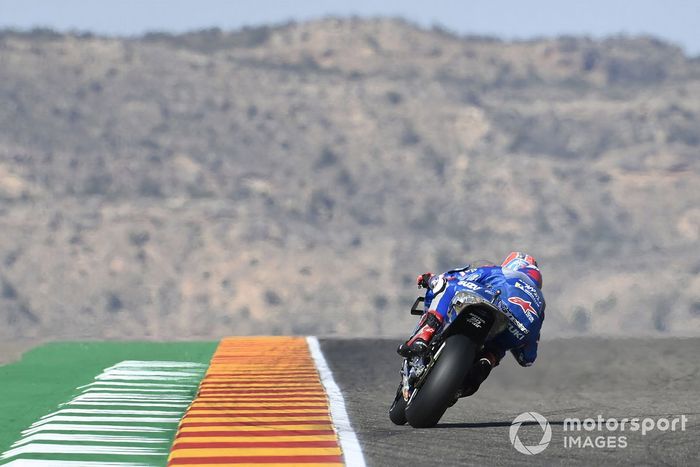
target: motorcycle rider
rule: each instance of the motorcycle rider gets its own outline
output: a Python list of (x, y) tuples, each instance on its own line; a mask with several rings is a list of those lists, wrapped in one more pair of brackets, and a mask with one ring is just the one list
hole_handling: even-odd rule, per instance
[(541, 291), (542, 283), (542, 276), (536, 261), (532, 256), (521, 252), (511, 252), (499, 267), (491, 264), (473, 268), (469, 266), (459, 269), (451, 270), (439, 275), (425, 273), (417, 277), (417, 286), (428, 289), (425, 296), (425, 310), (413, 335), (396, 350), (403, 357), (420, 355), (426, 351), (433, 336), (443, 323), (450, 307), (454, 292), (445, 286), (452, 281), (469, 281), (498, 291), (502, 309), (508, 312), (517, 321), (485, 343), (483, 348), (463, 382), (460, 397), (472, 395), (489, 375), (493, 367), (497, 366), (509, 349), (521, 366), (531, 366), (536, 359), (541, 325), (544, 319), (545, 301)]

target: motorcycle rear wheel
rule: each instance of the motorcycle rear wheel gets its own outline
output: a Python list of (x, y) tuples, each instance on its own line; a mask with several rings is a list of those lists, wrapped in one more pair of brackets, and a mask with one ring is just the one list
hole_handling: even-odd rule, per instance
[(405, 410), (405, 415), (408, 423), (414, 428), (427, 428), (435, 426), (443, 415), (458, 392), (465, 377), (472, 365), (478, 346), (468, 337), (460, 334), (456, 334), (447, 338), (443, 348), (424, 383), (410, 401)]

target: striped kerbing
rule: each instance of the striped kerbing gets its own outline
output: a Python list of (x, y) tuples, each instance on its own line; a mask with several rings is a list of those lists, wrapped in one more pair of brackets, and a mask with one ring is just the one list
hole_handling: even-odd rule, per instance
[[(332, 418), (327, 395), (305, 339), (293, 337), (242, 337), (223, 339), (213, 357), (211, 364), (201, 384), (199, 393), (181, 421), (169, 460), (169, 466), (186, 465), (210, 466), (228, 464), (269, 465), (274, 464), (303, 465), (344, 465), (344, 457)], [(359, 446), (354, 454), (364, 464)]]

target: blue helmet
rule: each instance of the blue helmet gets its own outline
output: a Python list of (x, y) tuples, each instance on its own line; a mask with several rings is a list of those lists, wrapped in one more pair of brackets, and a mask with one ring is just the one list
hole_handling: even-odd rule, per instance
[(536, 260), (532, 256), (522, 252), (516, 252), (514, 251), (509, 254), (503, 262), (501, 266), (504, 269), (525, 273), (541, 290), (543, 279)]

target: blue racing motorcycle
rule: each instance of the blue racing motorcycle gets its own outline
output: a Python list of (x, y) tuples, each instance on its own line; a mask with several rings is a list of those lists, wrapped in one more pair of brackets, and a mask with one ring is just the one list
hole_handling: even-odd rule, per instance
[[(500, 291), (466, 280), (460, 281), (448, 281), (446, 287), (453, 287), (453, 297), (444, 324), (433, 337), (426, 352), (421, 355), (414, 355), (404, 359), (401, 370), (401, 380), (394, 400), (389, 410), (389, 415), (392, 422), (398, 425), (409, 423), (412, 427), (420, 428), (435, 426), (448, 408), (454, 404), (461, 394), (462, 384), (484, 342), (506, 329), (509, 323), (517, 322), (500, 299)], [(425, 314), (424, 297), (418, 297), (411, 308), (411, 314), (418, 315)]]

